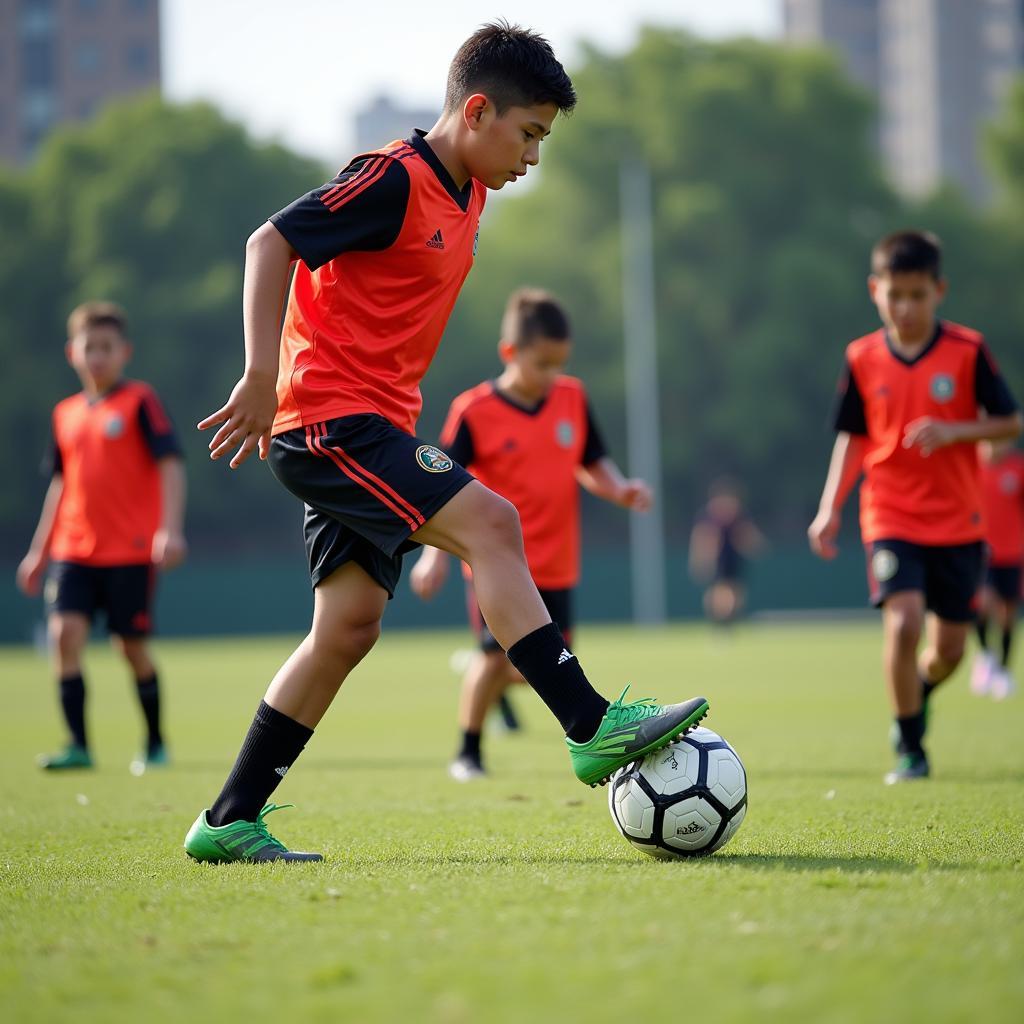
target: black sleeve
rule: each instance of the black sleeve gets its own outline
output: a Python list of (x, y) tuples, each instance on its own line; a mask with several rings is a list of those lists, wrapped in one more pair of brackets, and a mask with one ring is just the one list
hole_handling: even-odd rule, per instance
[(353, 251), (380, 251), (394, 244), (404, 223), (410, 191), (409, 174), (400, 161), (385, 157), (368, 156), (354, 161), (329, 182), (304, 195), (269, 219), (310, 270), (315, 270), (341, 254)]
[(855, 435), (864, 435), (868, 434), (863, 400), (848, 361), (846, 361), (840, 378), (835, 401), (832, 420), (834, 429), (838, 432), (844, 432)]
[(63, 471), (62, 457), (59, 446), (57, 442), (55, 432), (51, 431), (51, 439), (46, 453), (42, 461), (41, 468), (42, 474), (47, 477), (62, 475)]
[(444, 451), (453, 459), (465, 468), (471, 465), (475, 456), (472, 437), (466, 420), (462, 419), (451, 442), (442, 446)]
[(987, 347), (983, 345), (979, 348), (975, 371), (975, 395), (977, 403), (991, 416), (1004, 416), (1013, 414), (1019, 407), (997, 367)]
[(154, 394), (150, 393), (139, 403), (138, 422), (148, 449), (155, 461), (170, 456), (182, 457), (183, 453), (171, 420)]
[(586, 404), (587, 432), (585, 443), (580, 462), (581, 466), (589, 466), (603, 458), (608, 454), (608, 450), (597, 424), (589, 403)]

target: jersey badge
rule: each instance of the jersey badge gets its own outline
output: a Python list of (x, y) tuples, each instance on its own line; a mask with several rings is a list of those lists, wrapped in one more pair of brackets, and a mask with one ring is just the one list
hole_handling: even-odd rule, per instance
[(564, 448), (568, 448), (572, 446), (574, 439), (574, 431), (572, 423), (567, 420), (559, 420), (556, 426), (556, 440), (560, 447)]
[(124, 422), (121, 416), (115, 413), (108, 417), (104, 423), (103, 430), (105, 438), (113, 440), (121, 436), (124, 431)]
[(955, 384), (953, 379), (949, 374), (939, 373), (934, 375), (931, 379), (929, 387), (930, 395), (936, 402), (945, 403), (952, 399), (955, 393)]
[(443, 473), (451, 470), (454, 464), (452, 459), (434, 445), (421, 445), (416, 452), (416, 458), (421, 468), (432, 473)]
[(426, 246), (434, 249), (441, 250), (445, 250), (445, 243), (440, 229), (438, 229), (432, 237), (426, 241)]
[(883, 583), (893, 578), (897, 573), (899, 564), (897, 555), (891, 550), (882, 548), (874, 552), (871, 562), (871, 570), (876, 581)]

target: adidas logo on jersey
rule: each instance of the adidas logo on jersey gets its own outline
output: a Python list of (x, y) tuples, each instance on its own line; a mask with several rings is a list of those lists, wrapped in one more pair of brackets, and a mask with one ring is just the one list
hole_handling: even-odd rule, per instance
[(445, 249), (445, 243), (440, 229), (438, 229), (432, 237), (426, 243), (427, 247), (441, 250)]
[(289, 769), (289, 766), (283, 766), (274, 769), (274, 772), (283, 778), (287, 773)]
[(559, 656), (557, 664), (561, 665), (574, 658), (574, 655), (566, 649), (564, 648)]

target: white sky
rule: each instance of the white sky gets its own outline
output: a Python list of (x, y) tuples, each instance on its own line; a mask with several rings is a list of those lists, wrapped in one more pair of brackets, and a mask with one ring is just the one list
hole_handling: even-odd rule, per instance
[(468, 0), (359, 0), (162, 0), (164, 92), (173, 100), (208, 99), (260, 138), (276, 138), (294, 149), (336, 163), (347, 158), (353, 145), (352, 116), (380, 92), (406, 105), (440, 106), (448, 64), (459, 44), (483, 22), (502, 16), (545, 34), (563, 63), (572, 68), (580, 38), (615, 52), (628, 49), (642, 23), (679, 27), (712, 37), (743, 34), (769, 38), (780, 34), (782, 0), (565, 0), (522, 0), (490, 8)]

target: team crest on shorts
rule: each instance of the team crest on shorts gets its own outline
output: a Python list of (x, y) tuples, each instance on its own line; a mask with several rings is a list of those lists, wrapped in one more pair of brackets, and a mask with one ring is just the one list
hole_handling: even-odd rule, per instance
[(443, 473), (451, 470), (454, 464), (452, 459), (434, 445), (421, 445), (416, 452), (416, 460), (424, 470), (434, 473)]
[(573, 444), (574, 436), (574, 431), (572, 423), (568, 420), (559, 420), (556, 426), (556, 439), (558, 444), (564, 448), (569, 448)]
[(892, 550), (882, 548), (874, 552), (871, 562), (872, 574), (877, 582), (882, 583), (889, 581), (896, 575), (899, 565), (898, 558)]
[(112, 440), (121, 436), (124, 431), (124, 422), (121, 416), (115, 413), (105, 420), (103, 429), (105, 437)]
[(949, 374), (937, 373), (931, 379), (929, 387), (931, 396), (934, 400), (940, 403), (948, 402), (955, 395), (955, 386), (953, 378)]

